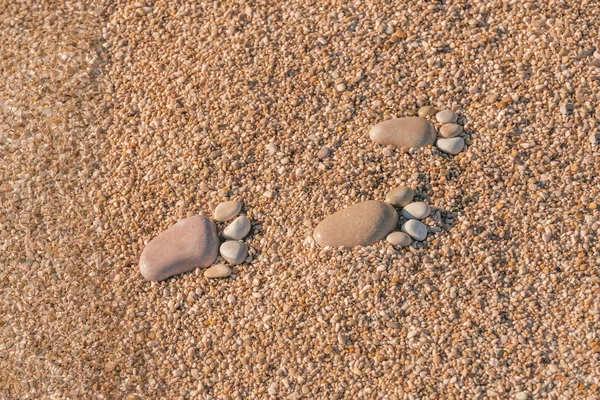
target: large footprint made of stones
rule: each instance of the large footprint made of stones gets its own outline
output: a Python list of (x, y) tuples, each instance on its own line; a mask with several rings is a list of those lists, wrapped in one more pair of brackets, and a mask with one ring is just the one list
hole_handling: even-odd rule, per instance
[[(401, 186), (391, 190), (386, 196), (386, 201), (371, 200), (359, 203), (332, 214), (321, 221), (314, 230), (312, 238), (320, 247), (344, 247), (348, 248), (371, 245), (385, 238), (393, 246), (403, 247), (410, 245), (413, 240), (424, 241), (428, 234), (428, 228), (420, 221), (431, 214), (430, 206), (424, 202), (412, 202), (415, 192), (410, 188)], [(369, 135), (372, 141), (383, 145), (404, 148), (418, 148), (434, 144), (442, 152), (453, 155), (460, 153), (464, 148), (465, 142), (461, 135), (464, 129), (458, 123), (458, 115), (450, 110), (439, 110), (432, 106), (428, 105), (418, 109), (418, 116), (397, 118), (382, 121), (371, 128)], [(401, 215), (407, 221), (402, 224), (400, 232), (392, 232), (398, 226), (398, 215), (393, 207), (401, 208)], [(426, 118), (434, 116), (440, 126), (438, 134), (433, 123)]]
[[(428, 229), (420, 220), (427, 218), (431, 212), (430, 206), (423, 201), (413, 202), (415, 192), (410, 188), (401, 186), (393, 189), (387, 193), (385, 201), (371, 200), (359, 203), (332, 214), (321, 221), (314, 230), (313, 235), (314, 240), (320, 247), (341, 247), (348, 248), (372, 245), (385, 238), (391, 244), (398, 247), (404, 247), (410, 245), (413, 240), (424, 241), (428, 234)], [(401, 209), (401, 216), (405, 220), (399, 232), (394, 230), (398, 227), (399, 218), (396, 208)]]
[[(248, 245), (241, 240), (249, 234), (251, 227), (251, 221), (244, 215), (238, 216), (242, 208), (242, 203), (238, 201), (227, 201), (217, 205), (213, 214), (213, 219), (200, 215), (195, 215), (179, 221), (155, 237), (147, 244), (142, 252), (139, 263), (140, 271), (145, 279), (151, 281), (161, 281), (182, 273), (188, 272), (198, 268), (205, 268), (204, 275), (207, 278), (224, 278), (230, 276), (232, 272), (230, 265), (237, 265), (243, 263), (248, 257)], [(215, 221), (229, 224), (222, 230), (223, 243), (220, 242)], [(219, 254), (226, 263), (220, 263), (214, 264)]]
[[(464, 139), (460, 136), (463, 132), (463, 127), (457, 123), (458, 117), (456, 113), (450, 110), (445, 110), (439, 111), (432, 106), (425, 106), (418, 110), (418, 117), (406, 117), (390, 119), (379, 123), (372, 127), (369, 134), (372, 141), (383, 145), (404, 148), (418, 148), (433, 144), (441, 151), (450, 154), (455, 155), (459, 153), (464, 149), (465, 143)], [(438, 137), (434, 126), (427, 118), (434, 115), (437, 122), (441, 125), (439, 131), (440, 137)]]

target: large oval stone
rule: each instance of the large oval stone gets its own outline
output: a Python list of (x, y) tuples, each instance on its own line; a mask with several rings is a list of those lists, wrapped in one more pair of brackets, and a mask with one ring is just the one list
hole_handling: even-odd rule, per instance
[(397, 147), (414, 148), (418, 148), (433, 144), (436, 138), (436, 133), (433, 124), (424, 118), (418, 117), (406, 117), (387, 120), (379, 123), (371, 128), (370, 133), (371, 140), (382, 145), (391, 145)]
[(372, 200), (359, 203), (330, 215), (320, 222), (314, 231), (313, 236), (316, 242), (321, 246), (341, 247), (341, 246), (349, 248), (361, 245), (365, 246), (371, 245), (384, 238), (397, 226), (398, 220), (398, 215), (394, 207), (381, 201)]
[(152, 281), (160, 281), (175, 275), (190, 271), (198, 267), (203, 268), (209, 267), (217, 258), (219, 246), (219, 240), (214, 222), (205, 216), (197, 215), (181, 220), (154, 238), (147, 244), (142, 253), (139, 262), (140, 270), (145, 279)]

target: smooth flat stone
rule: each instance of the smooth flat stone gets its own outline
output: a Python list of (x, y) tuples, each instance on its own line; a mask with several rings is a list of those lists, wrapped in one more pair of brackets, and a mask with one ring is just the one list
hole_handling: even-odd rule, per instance
[(442, 125), (439, 131), (442, 136), (446, 138), (451, 138), (459, 136), (463, 131), (463, 127), (460, 125), (453, 123), (450, 123)]
[(391, 232), (386, 238), (387, 241), (391, 244), (395, 246), (404, 247), (409, 246), (412, 242), (412, 238), (407, 234), (403, 232)]
[(142, 252), (139, 263), (140, 271), (146, 280), (153, 281), (160, 281), (179, 274), (190, 271), (196, 268), (206, 268), (214, 262), (218, 254), (219, 242), (216, 227), (213, 221), (205, 216), (195, 215), (178, 222), (154, 238), (147, 244)]
[(241, 210), (242, 206), (241, 202), (237, 201), (229, 201), (218, 204), (216, 207), (213, 214), (213, 217), (216, 221), (225, 222), (231, 219), (237, 215)]
[(403, 207), (412, 202), (414, 195), (414, 191), (410, 188), (404, 186), (400, 186), (393, 189), (389, 192), (386, 195), (385, 201), (390, 204), (397, 207)]
[(223, 258), (228, 262), (233, 265), (237, 265), (242, 263), (246, 258), (248, 254), (248, 247), (244, 242), (232, 240), (223, 243), (220, 247), (220, 253)]
[(372, 141), (384, 145), (389, 145), (397, 147), (414, 148), (418, 148), (433, 144), (435, 142), (436, 134), (434, 127), (430, 122), (423, 118), (419, 117), (405, 117), (401, 118), (392, 119), (381, 122), (372, 127), (370, 131), (370, 137)]
[(223, 233), (223, 237), (227, 239), (239, 240), (243, 238), (250, 232), (251, 226), (250, 222), (246, 216), (243, 215), (238, 217), (233, 221), (224, 229)]
[(420, 220), (425, 218), (430, 215), (431, 210), (429, 205), (423, 202), (415, 202), (409, 204), (405, 206), (402, 212), (403, 217), (407, 219), (416, 219)]
[(439, 110), (435, 107), (430, 105), (428, 105), (421, 107), (418, 111), (418, 116), (423, 118), (429, 116), (435, 115)]
[(314, 231), (313, 236), (317, 244), (321, 246), (339, 247), (341, 246), (349, 248), (361, 245), (366, 246), (371, 245), (386, 237), (397, 225), (398, 221), (398, 215), (396, 211), (392, 206), (381, 201), (372, 200), (362, 202), (337, 212), (327, 217), (317, 225)]
[(232, 271), (231, 268), (223, 264), (218, 264), (209, 268), (204, 271), (204, 276), (207, 278), (222, 278), (230, 276)]
[(421, 241), (425, 240), (427, 236), (427, 227), (421, 222), (415, 219), (411, 219), (402, 225), (401, 231), (407, 233), (411, 237), (416, 240)]
[(437, 121), (443, 124), (451, 123), (455, 123), (458, 119), (457, 114), (450, 110), (442, 110), (437, 113), (436, 116)]
[(460, 153), (464, 148), (465, 143), (463, 137), (457, 137), (453, 138), (441, 138), (437, 140), (436, 145), (440, 150), (446, 153), (452, 154), (454, 155)]

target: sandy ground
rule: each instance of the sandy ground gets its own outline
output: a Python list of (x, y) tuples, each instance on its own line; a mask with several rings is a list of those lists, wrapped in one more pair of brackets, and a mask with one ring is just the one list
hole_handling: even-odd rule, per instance
[[(149, 0), (145, 2), (3, 1), (0, 9), (0, 399), (170, 398), (232, 399), (261, 398), (416, 399), (595, 399), (600, 397), (599, 166), (597, 140), (600, 92), (599, 3), (592, 1), (546, 1), (392, 2), (378, 1), (185, 2)], [(235, 267), (230, 279), (208, 281), (198, 270), (160, 283), (145, 283), (136, 264), (145, 243), (180, 218), (197, 213), (210, 214), (216, 203), (239, 198), (254, 226), (248, 243), (252, 262)], [(352, 250), (318, 249), (308, 237), (324, 216), (362, 200), (381, 199), (397, 184), (410, 185), (434, 210), (427, 224), (441, 229), (409, 249), (396, 249), (385, 242)], [(425, 104), (457, 110), (465, 125), (467, 148), (457, 156), (446, 156), (433, 147), (415, 150), (387, 149), (368, 140), (369, 127), (389, 117), (413, 115)], [(332, 149), (329, 159), (315, 157), (324, 145)]]

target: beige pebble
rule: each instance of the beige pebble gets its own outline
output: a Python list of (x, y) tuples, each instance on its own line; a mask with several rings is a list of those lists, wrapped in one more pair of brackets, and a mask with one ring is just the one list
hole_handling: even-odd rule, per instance
[(391, 244), (395, 246), (404, 247), (409, 246), (412, 242), (412, 238), (407, 234), (403, 232), (392, 232), (387, 236), (386, 240)]
[(439, 111), (436, 115), (436, 118), (438, 122), (443, 124), (454, 123), (457, 121), (457, 114), (450, 110), (441, 110), (443, 111)]
[(449, 123), (441, 126), (440, 130), (440, 134), (444, 137), (447, 138), (451, 138), (456, 137), (462, 134), (463, 130), (463, 127), (457, 124), (453, 123)]
[(242, 203), (238, 201), (229, 201), (218, 204), (216, 207), (213, 214), (213, 218), (217, 221), (224, 222), (230, 220), (236, 216), (240, 212), (242, 207)]
[(428, 105), (421, 107), (418, 111), (418, 116), (423, 118), (434, 115), (438, 112), (438, 109), (433, 106), (429, 105)]
[(207, 278), (221, 278), (230, 276), (232, 271), (231, 268), (223, 264), (219, 264), (212, 266), (204, 271), (204, 276)]
[(390, 204), (397, 207), (403, 207), (412, 202), (414, 196), (414, 192), (412, 189), (405, 186), (400, 186), (393, 189), (386, 194), (385, 201)]

